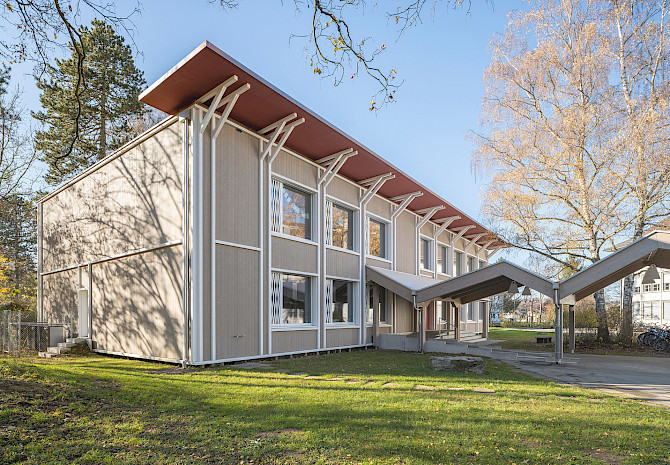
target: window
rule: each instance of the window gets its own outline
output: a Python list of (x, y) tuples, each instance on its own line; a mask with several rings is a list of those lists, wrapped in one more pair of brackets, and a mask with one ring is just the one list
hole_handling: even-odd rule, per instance
[(431, 251), (432, 247), (432, 241), (427, 239), (421, 238), (420, 242), (421, 246), (420, 255), (420, 269), (433, 270), (432, 259), (432, 255)]
[(328, 322), (337, 323), (351, 323), (355, 322), (353, 291), (353, 283), (348, 281), (338, 280), (329, 280), (327, 284), (332, 288), (328, 290), (332, 293), (332, 302), (330, 302), (330, 318), (328, 318)]
[(640, 293), (640, 286), (634, 286), (633, 289), (633, 293)]
[(641, 310), (640, 303), (638, 302), (633, 302), (632, 307), (633, 318), (637, 318), (637, 319), (641, 318)]
[(658, 301), (655, 301), (651, 302), (651, 319), (654, 320), (660, 320), (661, 307), (661, 303)]
[(643, 309), (642, 315), (643, 319), (647, 320), (651, 319), (651, 302), (643, 302), (642, 305), (642, 311)]
[(663, 304), (663, 319), (666, 323), (670, 321), (670, 301), (664, 301)]
[(666, 291), (670, 291), (670, 282), (664, 282), (664, 285), (663, 290)]
[(382, 258), (386, 258), (386, 224), (373, 219), (369, 219), (369, 255), (370, 255)]
[(447, 265), (447, 247), (441, 245), (438, 246), (437, 263), (437, 269), (440, 273), (444, 274), (448, 274)]
[(467, 320), (470, 321), (474, 321), (475, 319), (475, 302), (471, 302), (467, 304)]
[[(388, 312), (387, 305), (386, 293), (386, 289), (379, 287), (379, 293), (378, 297), (379, 301), (379, 313), (380, 323), (387, 324), (391, 324), (390, 312)], [(366, 321), (368, 325), (373, 325), (374, 322), (373, 317), (374, 319), (373, 289), (372, 285), (368, 285), (368, 306), (367, 310)]]
[(353, 237), (352, 233), (354, 224), (353, 219), (354, 212), (350, 210), (335, 204), (332, 204), (331, 226), (330, 237), (330, 245), (345, 249), (353, 250)]
[(660, 290), (660, 284), (655, 283), (653, 284), (644, 284), (643, 288), (644, 292), (656, 292)]
[(439, 323), (443, 324), (447, 322), (447, 302), (445, 301), (437, 301), (436, 304), (436, 314), (439, 321)]
[(282, 293), (281, 324), (296, 324), (311, 323), (311, 278), (302, 276), (286, 274), (281, 274), (282, 288)]
[(271, 205), (270, 203), (271, 215), (271, 231), (311, 240), (311, 195), (294, 188), (285, 185), (281, 182), (276, 180), (272, 180)]
[(454, 251), (453, 256), (453, 272), (454, 276), (460, 276), (462, 273), (462, 261), (463, 253), (459, 251)]
[(474, 271), (476, 266), (476, 261), (474, 257), (472, 257), (468, 256), (467, 261), (467, 271), (468, 273)]
[(486, 262), (482, 260), (479, 261), (479, 266), (478, 268), (480, 269), (485, 267), (486, 266)]

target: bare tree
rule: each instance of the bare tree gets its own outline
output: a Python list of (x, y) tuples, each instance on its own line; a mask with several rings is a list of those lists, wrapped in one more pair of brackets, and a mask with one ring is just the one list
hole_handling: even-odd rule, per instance
[[(670, 2), (666, 0), (611, 0), (605, 18), (610, 39), (612, 59), (616, 64), (617, 81), (612, 93), (612, 106), (618, 117), (620, 130), (618, 137), (619, 163), (615, 173), (625, 185), (632, 219), (632, 239), (639, 239), (646, 228), (668, 214), (668, 200), (670, 196), (670, 13)], [(633, 275), (625, 277), (623, 293), (623, 318), (619, 333), (619, 341), (629, 346), (632, 342), (633, 333), (632, 320), (632, 295)]]
[[(387, 43), (380, 43), (366, 31), (353, 26), (357, 17), (367, 12), (383, 16), (391, 27), (395, 28), (396, 40), (400, 39), (408, 29), (421, 23), (423, 14), (427, 8), (434, 10), (440, 6), (470, 12), (471, 0), (406, 0), (396, 7), (389, 10), (379, 9), (378, 4), (368, 5), (365, 0), (316, 0), (312, 1), (294, 0), (296, 11), (309, 13), (310, 23), (305, 33), (290, 36), (306, 40), (305, 50), (314, 74), (324, 78), (332, 78), (335, 86), (347, 79), (354, 79), (364, 74), (377, 83), (377, 92), (372, 96), (369, 109), (376, 110), (395, 100), (396, 93), (403, 81), (398, 78), (398, 72), (393, 68), (383, 68), (377, 65), (379, 56), (388, 49)], [(224, 9), (235, 8), (239, 3), (234, 0), (209, 0), (209, 3), (217, 3)]]
[[(539, 254), (570, 268), (585, 260), (594, 264), (600, 259), (605, 245), (627, 228), (629, 222), (624, 214), (625, 186), (622, 179), (612, 176), (617, 167), (616, 151), (612, 147), (617, 128), (615, 115), (608, 104), (611, 63), (601, 42), (602, 36), (597, 18), (603, 15), (599, 3), (594, 1), (577, 2), (554, 0), (535, 0), (527, 12), (512, 12), (506, 31), (492, 42), (492, 61), (485, 73), (486, 92), (483, 104), (483, 133), (473, 136), (477, 146), (473, 161), (474, 169), (492, 176), (484, 192), (484, 212), (498, 230), (500, 236), (518, 248)], [(609, 339), (603, 290), (594, 295), (599, 322), (598, 337), (604, 340)]]

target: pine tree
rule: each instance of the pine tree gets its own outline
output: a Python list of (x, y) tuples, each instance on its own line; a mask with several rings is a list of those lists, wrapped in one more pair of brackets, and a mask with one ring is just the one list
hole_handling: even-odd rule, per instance
[(29, 198), (16, 194), (0, 200), (0, 255), (4, 260), (4, 275), (11, 293), (13, 302), (22, 306), (34, 307), (34, 303), (36, 288), (36, 222), (34, 202)]
[(81, 27), (80, 31), (85, 49), (85, 56), (82, 63), (83, 81), (78, 84), (84, 86), (79, 99), (75, 98), (78, 81), (78, 58), (73, 49), (71, 58), (56, 61), (56, 66), (48, 69), (48, 78), (38, 80), (37, 86), (42, 92), (40, 100), (44, 110), (32, 116), (44, 124), (45, 128), (37, 133), (35, 143), (43, 161), (50, 166), (45, 180), (53, 185), (91, 165), (135, 136), (129, 124), (129, 120), (144, 113), (144, 106), (136, 99), (145, 85), (143, 72), (135, 66), (131, 48), (120, 35), (116, 34), (113, 28), (102, 21), (94, 20), (90, 28)]

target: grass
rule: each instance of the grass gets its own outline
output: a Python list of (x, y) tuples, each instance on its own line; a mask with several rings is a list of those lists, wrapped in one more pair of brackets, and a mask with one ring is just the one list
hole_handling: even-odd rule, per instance
[(57, 359), (0, 359), (0, 463), (49, 464), (323, 463), (402, 463), (411, 464), (458, 463), (585, 463), (670, 463), (669, 411), (633, 400), (609, 396), (604, 393), (560, 385), (523, 374), (501, 364), (488, 361), (485, 375), (430, 371), (426, 355), (377, 351), (363, 351), (310, 358), (277, 361), (265, 369), (245, 370), (231, 366), (181, 370), (164, 365), (91, 355), (68, 356)]
[[(507, 349), (519, 349), (531, 351), (544, 351), (553, 352), (555, 348), (553, 340), (554, 336), (554, 332), (541, 332), (528, 329), (510, 328), (502, 328), (497, 327), (489, 329), (489, 338), (503, 341), (495, 344)], [(576, 340), (575, 353), (583, 354), (606, 355), (644, 356), (663, 357), (670, 357), (670, 351), (658, 352), (649, 347), (643, 346), (636, 342), (633, 343), (632, 347), (625, 347), (615, 342), (604, 344), (596, 341), (594, 335), (586, 335), (582, 336), (578, 334)], [(552, 336), (552, 343), (547, 343), (539, 344), (535, 341), (537, 336)], [(564, 338), (564, 350), (567, 354), (568, 347), (567, 333)]]

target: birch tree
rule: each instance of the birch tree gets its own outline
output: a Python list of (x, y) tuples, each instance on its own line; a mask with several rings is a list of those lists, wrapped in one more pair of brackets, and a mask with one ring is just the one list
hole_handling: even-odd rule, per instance
[[(473, 136), (476, 146), (473, 161), (474, 171), (491, 177), (484, 191), (484, 212), (503, 239), (521, 249), (534, 252), (572, 269), (578, 262), (595, 263), (600, 259), (606, 244), (627, 228), (624, 214), (625, 184), (621, 178), (610, 176), (617, 164), (613, 136), (617, 130), (617, 119), (610, 105), (611, 58), (601, 30), (602, 3), (594, 1), (577, 2), (554, 0), (534, 0), (527, 12), (513, 11), (504, 33), (493, 40), (491, 46), (492, 60), (484, 75), (485, 93), (483, 101), (482, 132)], [(598, 337), (605, 341), (609, 340), (603, 290), (594, 294), (599, 321)]]
[[(646, 228), (668, 214), (668, 199), (670, 195), (670, 40), (668, 33), (670, 26), (670, 2), (663, 0), (610, 0), (605, 18), (611, 44), (611, 54), (615, 65), (612, 108), (618, 118), (620, 130), (617, 139), (619, 155), (617, 169), (612, 174), (619, 177), (626, 190), (631, 222), (630, 238), (639, 239)], [(619, 335), (619, 341), (627, 345), (632, 342), (632, 293), (633, 275), (624, 279), (623, 300), (623, 317)]]

